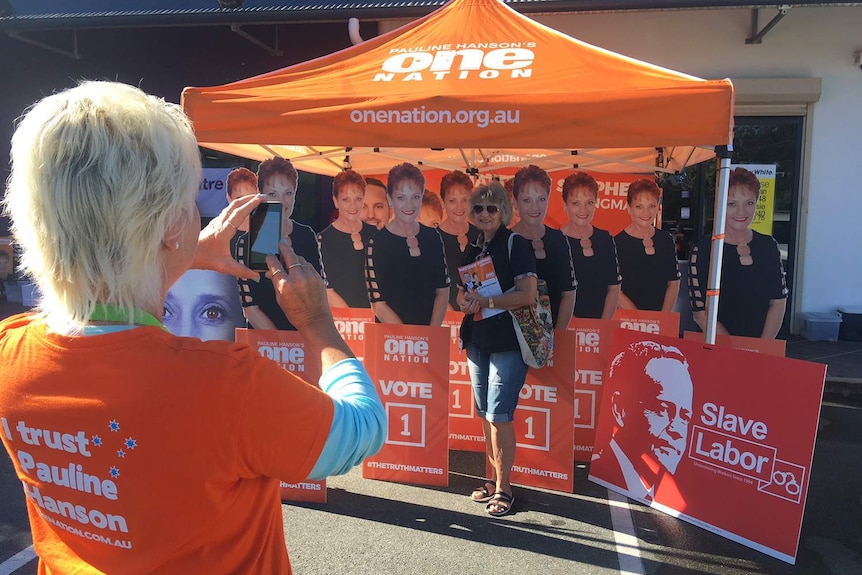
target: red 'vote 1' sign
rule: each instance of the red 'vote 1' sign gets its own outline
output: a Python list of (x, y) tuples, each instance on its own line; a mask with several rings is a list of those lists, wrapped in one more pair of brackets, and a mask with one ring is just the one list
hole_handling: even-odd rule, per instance
[[(317, 386), (320, 378), (320, 370), (319, 359), (307, 357), (305, 340), (298, 332), (274, 330), (253, 330), (238, 328), (236, 332), (236, 342), (247, 344), (258, 350), (261, 355), (279, 363), (283, 368), (294, 373), (307, 382)], [(317, 481), (307, 480), (296, 484), (281, 482), (281, 500), (326, 503), (326, 480)]]
[(602, 397), (602, 385), (608, 362), (614, 325), (612, 320), (573, 318), (568, 328), (575, 335), (574, 354), (575, 358), (574, 399), (574, 460), (589, 462), (593, 447), (598, 410)]
[(363, 462), (363, 477), (397, 482), (444, 486), (448, 483), (449, 331), (441, 327), (365, 323), (366, 356), (365, 365), (378, 390), (387, 413), (388, 425), (387, 437), (381, 452)]
[(370, 308), (332, 308), (331, 312), (333, 316), (334, 324), (347, 345), (356, 357), (361, 361), (363, 360), (365, 351), (364, 332), (364, 323), (375, 323), (375, 317)]
[(517, 450), (511, 477), (513, 483), (573, 493), (573, 429), (571, 423), (574, 416), (573, 400), (574, 386), (571, 375), (574, 370), (574, 332), (556, 330), (554, 337), (554, 353), (552, 359), (541, 369), (529, 368), (525, 384), (521, 390), (514, 420)]
[(449, 329), (450, 341), (449, 372), (449, 449), (479, 452), (485, 452), (485, 445), (481, 419), (476, 416), (471, 382), (466, 355), (466, 352), (459, 349), (459, 334), (461, 322), (463, 318), (463, 313), (449, 310), (444, 318), (443, 327)]

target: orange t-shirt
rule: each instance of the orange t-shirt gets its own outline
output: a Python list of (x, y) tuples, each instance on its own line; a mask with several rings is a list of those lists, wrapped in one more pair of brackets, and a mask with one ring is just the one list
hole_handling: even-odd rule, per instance
[(290, 574), (279, 497), (279, 479), (293, 483), (306, 479), (323, 448), (334, 414), (330, 397), (244, 345), (176, 337), (152, 326), (96, 336), (68, 337), (49, 333), (34, 315), (22, 315), (0, 322), (0, 434), (24, 487), (40, 573), (211, 573)]

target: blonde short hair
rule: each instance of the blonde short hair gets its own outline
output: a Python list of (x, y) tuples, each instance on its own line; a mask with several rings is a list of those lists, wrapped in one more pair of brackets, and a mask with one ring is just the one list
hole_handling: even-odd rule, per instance
[(473, 211), (473, 206), (480, 204), (494, 204), (499, 208), (501, 216), (501, 225), (507, 228), (511, 222), (513, 215), (513, 210), (509, 195), (503, 185), (495, 179), (486, 184), (480, 184), (474, 188), (469, 199), (470, 210), (468, 215), (468, 219), (475, 224), (475, 215)]
[(22, 118), (13, 136), (11, 152), (12, 166), (4, 203), (12, 222), (12, 232), (23, 249), (21, 265), (34, 280), (43, 296), (39, 306), (53, 328), (65, 333), (87, 324), (96, 303), (116, 304), (124, 307), (151, 309), (162, 305), (164, 273), (159, 256), (167, 230), (194, 214), (194, 201), (201, 174), (200, 158), (191, 124), (180, 107), (124, 84), (108, 82), (87, 82), (39, 101)]

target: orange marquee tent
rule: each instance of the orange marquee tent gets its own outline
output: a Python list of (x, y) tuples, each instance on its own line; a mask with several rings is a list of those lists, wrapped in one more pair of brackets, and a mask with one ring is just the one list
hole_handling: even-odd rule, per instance
[(714, 157), (714, 146), (731, 144), (734, 90), (729, 80), (707, 81), (629, 58), (579, 41), (528, 19), (497, 0), (454, 0), (428, 16), (366, 42), (314, 60), (222, 86), (184, 89), (182, 101), (202, 146), (258, 160), (277, 155), (289, 158), (302, 170), (331, 175), (348, 166), (368, 174), (386, 172), (396, 162), (411, 161), (429, 169), (463, 169), (479, 174), (532, 162), (550, 171), (577, 167), (606, 172), (677, 171), (690, 164)]
[(498, 0), (454, 0), (427, 16), (391, 32), (336, 53), (259, 76), (216, 87), (184, 89), (182, 101), (202, 146), (254, 159), (263, 159), (276, 155), (291, 159), (301, 170), (332, 175), (349, 166), (365, 174), (385, 174), (393, 164), (407, 160), (428, 169), (461, 169), (474, 174), (493, 174), (495, 170), (532, 163), (551, 171), (575, 167), (603, 172), (676, 172), (688, 165), (714, 157), (718, 148), (723, 148), (717, 184), (715, 228), (708, 288), (706, 341), (714, 344), (730, 159), (726, 149), (732, 144), (734, 90), (730, 80), (708, 81), (632, 59), (573, 39), (524, 17)]

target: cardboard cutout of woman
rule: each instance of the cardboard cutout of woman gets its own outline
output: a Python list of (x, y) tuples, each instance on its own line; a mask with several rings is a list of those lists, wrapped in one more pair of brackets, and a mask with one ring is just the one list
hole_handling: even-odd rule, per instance
[[(775, 339), (783, 321), (788, 291), (778, 246), (774, 238), (750, 229), (760, 193), (760, 183), (755, 174), (738, 166), (730, 173), (725, 234), (722, 258), (717, 333), (768, 339)], [(710, 266), (711, 236), (705, 236), (694, 249), (690, 258), (689, 292), (694, 318), (704, 332), (706, 327), (706, 284)]]
[[(295, 204), (298, 179), (298, 173), (290, 161), (280, 157), (274, 157), (260, 163), (257, 175), (259, 192), (266, 196), (266, 201), (282, 203), (283, 208), (282, 231), (284, 239), (290, 244), (294, 251), (312, 266), (322, 276), (322, 264), (317, 239), (317, 235), (311, 227), (291, 219)], [(261, 272), (260, 282), (248, 282), (249, 294), (243, 294), (242, 304), (248, 321), (253, 329), (295, 330), (276, 301), (275, 293), (271, 281)]]
[(591, 225), (597, 208), (599, 186), (593, 176), (579, 171), (568, 175), (564, 180), (562, 192), (565, 210), (569, 221), (561, 229), (569, 241), (576, 276), (578, 280), (578, 290), (574, 311), (575, 318), (611, 319), (619, 304), (621, 279), (615, 243), (609, 232)]
[(661, 190), (651, 178), (641, 178), (630, 184), (627, 194), (627, 202), (631, 223), (614, 237), (622, 280), (619, 308), (671, 312), (677, 299), (680, 275), (677, 262), (674, 240), (668, 232), (656, 228), (655, 224), (661, 199)]
[(378, 320), (384, 323), (441, 326), (447, 308), (450, 282), (442, 239), (438, 230), (421, 225), (418, 220), (425, 186), (425, 179), (418, 167), (403, 162), (389, 171), (387, 198), (395, 216), (370, 240), (367, 251), (366, 280), (371, 306)]
[(333, 180), (333, 202), (338, 212), (338, 218), (317, 236), (324, 267), (327, 271), (325, 278), (328, 285), (327, 294), (330, 308), (370, 308), (364, 273), (367, 246), (372, 236), (378, 232), (376, 227), (362, 220), (366, 187), (366, 181), (360, 174), (352, 170), (346, 170), (339, 173)]
[[(463, 264), (464, 253), (469, 244), (477, 240), (480, 231), (468, 220), (469, 214), (469, 200), (473, 187), (473, 183), (469, 175), (461, 171), (454, 170), (443, 176), (440, 186), (440, 192), (446, 216), (439, 229), (444, 245), (450, 278), (457, 278), (459, 266)], [(449, 302), (450, 309), (457, 311), (460, 309), (457, 300), (457, 282), (453, 281), (450, 287)]]

